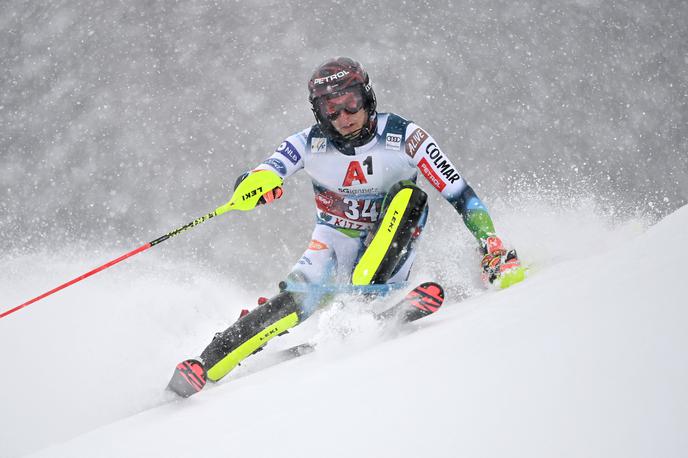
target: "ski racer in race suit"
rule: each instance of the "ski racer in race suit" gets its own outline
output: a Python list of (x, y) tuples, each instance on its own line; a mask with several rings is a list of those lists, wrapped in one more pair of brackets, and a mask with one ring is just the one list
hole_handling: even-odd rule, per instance
[[(478, 242), (483, 253), (482, 272), (485, 281), (498, 282), (502, 273), (519, 265), (515, 250), (507, 251), (495, 231), (493, 223), (484, 205), (433, 137), (420, 126), (393, 113), (377, 113), (376, 100), (368, 75), (357, 61), (347, 58), (334, 58), (319, 66), (309, 81), (310, 102), (317, 124), (287, 137), (269, 158), (237, 179), (237, 186), (251, 174), (274, 173), (284, 180), (303, 168), (312, 180), (317, 211), (315, 228), (308, 247), (281, 287), (282, 292), (243, 317), (214, 339), (201, 356), (209, 380), (217, 380), (225, 375), (244, 358), (261, 348), (269, 339), (306, 319), (327, 297), (317, 286), (337, 284), (369, 285), (401, 283), (407, 281), (415, 256), (415, 247), (428, 215), (427, 196), (415, 183), (420, 173), (454, 207)], [(282, 196), (282, 187), (277, 187), (262, 196), (259, 203), (266, 204)], [(396, 234), (391, 239), (382, 237), (393, 224), (398, 224)]]

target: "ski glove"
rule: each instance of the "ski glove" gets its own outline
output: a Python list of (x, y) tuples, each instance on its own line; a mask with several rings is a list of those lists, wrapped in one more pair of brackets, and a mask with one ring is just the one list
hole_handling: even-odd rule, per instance
[[(282, 197), (283, 193), (282, 187), (279, 186), (263, 194), (258, 201), (257, 205), (261, 205), (269, 203), (273, 201)], [(234, 187), (235, 191), (239, 185), (251, 172), (245, 172), (237, 178)]]
[(515, 269), (520, 268), (521, 265), (515, 250), (506, 250), (502, 241), (498, 236), (491, 236), (481, 242), (483, 255), (481, 262), (482, 272), (481, 278), (485, 284), (492, 284), (506, 273)]

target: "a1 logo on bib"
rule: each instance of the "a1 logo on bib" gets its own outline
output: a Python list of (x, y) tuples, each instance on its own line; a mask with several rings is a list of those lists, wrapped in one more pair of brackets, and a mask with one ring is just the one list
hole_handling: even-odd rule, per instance
[(386, 136), (386, 149), (399, 151), (401, 145), (402, 137), (400, 134), (396, 134), (388, 133)]
[(311, 140), (311, 153), (322, 153), (326, 151), (327, 147), (327, 139), (322, 137), (313, 137)]
[(343, 182), (342, 187), (348, 187), (354, 185), (354, 182), (358, 182), (358, 184), (367, 184), (367, 180), (364, 173), (360, 163), (357, 161), (352, 161), (349, 165), (345, 176)]

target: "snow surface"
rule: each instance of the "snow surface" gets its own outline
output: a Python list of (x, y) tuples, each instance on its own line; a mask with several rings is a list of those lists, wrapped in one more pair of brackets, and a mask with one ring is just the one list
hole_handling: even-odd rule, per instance
[[(366, 313), (335, 304), (245, 362), (236, 372), (193, 398), (174, 402), (162, 391), (177, 360), (197, 352), (255, 296), (195, 266), (163, 261), (154, 251), (79, 284), (0, 321), (0, 343), (5, 376), (1, 377), (0, 456), (75, 457), (321, 456), (470, 457), (520, 456), (527, 457), (680, 457), (688, 451), (688, 314), (685, 304), (683, 260), (688, 256), (688, 207), (683, 207), (646, 231), (641, 220), (608, 226), (601, 217), (578, 218), (575, 209), (562, 210), (537, 232), (532, 217), (511, 217), (509, 230), (520, 249), (534, 263), (529, 280), (505, 291), (474, 294), (463, 301), (450, 297), (439, 313), (391, 336), (381, 336)], [(74, 261), (58, 263), (67, 253), (55, 253), (12, 258), (0, 281), (13, 303), (54, 285), (68, 271), (84, 271), (94, 265)], [(257, 371), (272, 350), (308, 340), (321, 342), (318, 352)], [(238, 301), (230, 306), (227, 291), (234, 291)], [(347, 338), (339, 336), (346, 329), (353, 330)]]
[[(178, 359), (196, 354), (259, 295), (270, 295), (308, 243), (313, 215), (312, 184), (302, 172), (290, 180), (281, 201), (249, 213), (219, 218), (0, 321), (0, 456), (189, 456), (198, 454), (312, 456), (686, 456), (685, 312), (679, 308), (679, 287), (686, 255), (685, 230), (688, 199), (688, 3), (684, 0), (521, 0), (469, 0), (400, 2), (246, 1), (113, 2), (2, 0), (0, 16), (0, 311), (10, 308), (225, 204), (237, 176), (265, 159), (285, 137), (313, 123), (305, 82), (315, 66), (330, 56), (347, 55), (359, 60), (370, 74), (381, 111), (394, 111), (428, 129), (489, 207), (500, 235), (508, 238), (532, 267), (530, 280), (508, 291), (485, 294), (478, 283), (475, 244), (453, 209), (422, 178), (418, 184), (429, 192), (431, 212), (414, 269), (414, 282), (433, 279), (444, 284), (449, 300), (438, 316), (413, 326), (396, 338), (383, 337), (354, 304), (325, 310), (251, 359), (221, 383), (185, 403), (170, 403), (161, 391)], [(319, 341), (318, 353), (260, 371), (271, 351), (307, 340)], [(659, 218), (684, 208), (646, 233), (644, 217)]]

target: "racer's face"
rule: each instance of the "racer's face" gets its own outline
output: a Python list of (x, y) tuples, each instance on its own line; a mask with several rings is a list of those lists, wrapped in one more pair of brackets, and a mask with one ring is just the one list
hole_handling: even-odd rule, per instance
[(350, 114), (346, 111), (342, 111), (340, 115), (331, 123), (341, 135), (346, 136), (352, 134), (362, 129), (367, 119), (367, 111), (361, 108), (357, 113)]
[(367, 119), (367, 113), (363, 106), (363, 100), (362, 96), (358, 90), (350, 90), (340, 95), (324, 99), (321, 103), (319, 108), (321, 112), (332, 124), (339, 133), (344, 136), (351, 135), (362, 129)]

